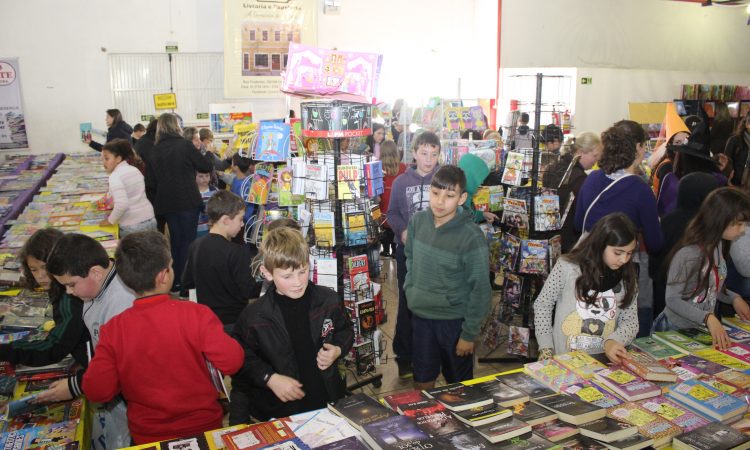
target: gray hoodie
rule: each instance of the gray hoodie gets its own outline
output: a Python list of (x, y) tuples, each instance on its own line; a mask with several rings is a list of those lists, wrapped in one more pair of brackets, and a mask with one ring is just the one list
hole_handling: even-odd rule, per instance
[(419, 175), (416, 170), (412, 167), (395, 179), (392, 186), (390, 203), (387, 215), (387, 221), (393, 231), (398, 242), (401, 243), (401, 233), (406, 230), (411, 217), (417, 212), (425, 209), (429, 207), (429, 198), (430, 186), (432, 178), (438, 169), (437, 165), (433, 171), (424, 176)]

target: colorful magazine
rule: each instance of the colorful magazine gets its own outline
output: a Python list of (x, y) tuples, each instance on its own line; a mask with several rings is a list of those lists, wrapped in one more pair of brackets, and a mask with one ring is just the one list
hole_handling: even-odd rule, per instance
[(506, 273), (504, 283), (504, 302), (511, 307), (513, 311), (518, 311), (521, 307), (523, 287), (523, 278), (513, 273)]
[(255, 159), (259, 161), (277, 162), (286, 161), (289, 156), (290, 150), (290, 141), (291, 129), (290, 125), (282, 122), (261, 121), (258, 128), (258, 134), (255, 152)]
[(502, 221), (502, 222), (510, 227), (525, 230), (529, 228), (528, 219), (528, 214), (525, 200), (505, 197), (504, 199)]
[(559, 197), (556, 195), (541, 195), (534, 198), (535, 214), (535, 231), (552, 231), (559, 230), (561, 226), (560, 217)]
[(546, 240), (522, 240), (521, 247), (521, 257), (519, 267), (519, 272), (531, 274), (544, 274), (548, 272), (547, 261), (547, 246), (548, 244)]
[(509, 329), (507, 353), (527, 357), (529, 352), (529, 347), (530, 329), (525, 327), (510, 326)]
[(272, 164), (261, 163), (256, 165), (254, 174), (252, 178), (252, 183), (248, 195), (247, 202), (260, 205), (264, 205), (268, 202), (268, 198), (270, 191), (274, 168)]
[(499, 264), (509, 270), (515, 270), (521, 245), (521, 239), (510, 233), (504, 233), (503, 236), (502, 243), (500, 251)]

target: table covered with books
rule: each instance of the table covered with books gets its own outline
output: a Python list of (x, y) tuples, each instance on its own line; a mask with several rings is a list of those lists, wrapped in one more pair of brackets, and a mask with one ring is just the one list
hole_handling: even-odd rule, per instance
[(648, 448), (711, 449), (750, 448), (750, 420), (747, 416), (750, 384), (750, 324), (729, 317), (724, 323), (734, 344), (722, 351), (711, 347), (711, 337), (705, 328), (656, 333), (652, 336), (636, 339), (620, 365), (609, 364), (604, 355), (590, 355), (577, 351), (556, 355), (552, 359), (525, 364), (525, 368), (423, 391), (407, 391), (375, 399), (364, 394), (356, 394), (342, 399), (325, 409), (258, 424), (235, 426), (160, 443), (148, 444), (132, 448), (249, 449), (503, 449), (597, 448), (630, 449)]

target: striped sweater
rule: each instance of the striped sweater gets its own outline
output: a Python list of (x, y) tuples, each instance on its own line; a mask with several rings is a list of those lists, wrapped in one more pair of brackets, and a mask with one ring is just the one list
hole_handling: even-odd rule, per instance
[(439, 227), (435, 228), (433, 212), (429, 208), (414, 215), (409, 223), (405, 252), (407, 260), (407, 274), (404, 286), (409, 309), (418, 316), (427, 319), (446, 320), (463, 319), (461, 339), (472, 342), (479, 333), (482, 324), (490, 310), (491, 300), (491, 290), (489, 282), (489, 257), (487, 241), (478, 226), (473, 223), (473, 214), (460, 208), (453, 219)]

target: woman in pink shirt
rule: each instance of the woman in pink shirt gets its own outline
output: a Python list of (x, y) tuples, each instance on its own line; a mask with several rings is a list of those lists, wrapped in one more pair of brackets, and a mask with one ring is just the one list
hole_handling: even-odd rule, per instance
[(109, 175), (109, 190), (108, 195), (113, 203), (113, 209), (106, 221), (110, 224), (119, 224), (119, 238), (137, 231), (156, 230), (156, 221), (152, 205), (146, 197), (145, 190), (144, 176), (134, 165), (137, 157), (130, 143), (124, 139), (115, 139), (104, 145), (102, 149), (102, 160), (104, 168)]

